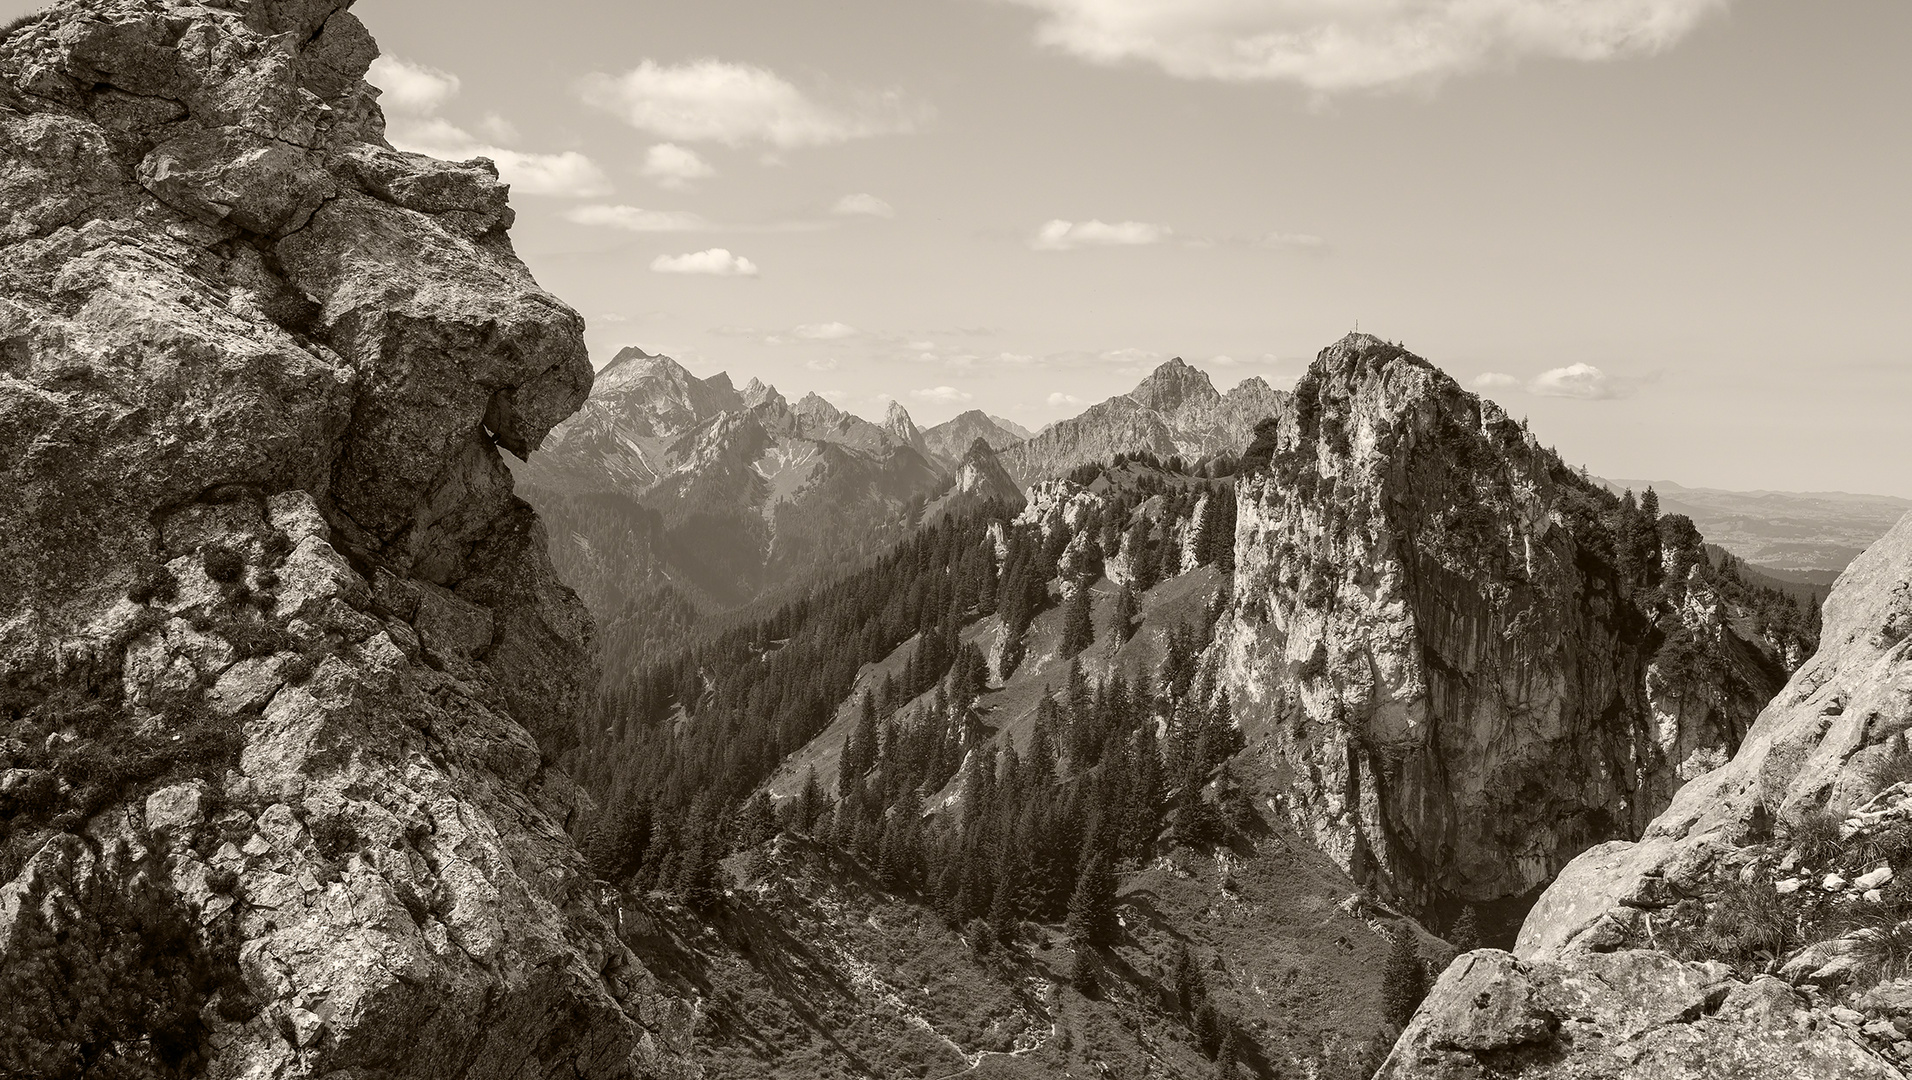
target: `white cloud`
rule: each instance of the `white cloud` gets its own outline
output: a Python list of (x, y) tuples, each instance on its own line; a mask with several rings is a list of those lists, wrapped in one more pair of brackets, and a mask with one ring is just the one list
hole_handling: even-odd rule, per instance
[(648, 148), (645, 162), (640, 171), (646, 177), (665, 188), (682, 189), (694, 181), (716, 175), (716, 169), (694, 151), (671, 143), (659, 143)]
[(691, 232), (708, 230), (712, 224), (693, 212), (650, 210), (624, 205), (598, 205), (594, 204), (575, 207), (562, 214), (566, 220), (582, 225), (614, 228), (637, 232)]
[(883, 218), (894, 218), (895, 210), (890, 204), (875, 196), (863, 192), (844, 196), (833, 205), (830, 213), (841, 216), (867, 216)]
[(943, 403), (958, 403), (972, 400), (973, 395), (951, 386), (943, 385), (930, 388), (917, 389), (911, 392), (912, 396), (921, 400)]
[(1731, 0), (1350, 0), (1334, 3), (1311, 0), (1013, 0), (1044, 13), (1036, 34), (1040, 43), (1094, 63), (1148, 62), (1177, 77), (1243, 82), (1274, 81), (1293, 83), (1321, 94), (1433, 84), (1446, 77), (1529, 56), (1594, 62), (1655, 53), (1675, 45), (1709, 15), (1725, 9)]
[(516, 142), (520, 136), (518, 129), (507, 119), (496, 113), (488, 113), (479, 123), (478, 127), (485, 137), (495, 143)]
[(1595, 366), (1584, 363), (1576, 363), (1571, 365), (1546, 371), (1532, 379), (1527, 386), (1528, 392), (1537, 396), (1577, 398), (1591, 400), (1604, 400), (1627, 396), (1633, 391), (1634, 385), (1631, 381), (1612, 376)]
[(850, 140), (913, 130), (924, 119), (925, 111), (908, 103), (895, 91), (864, 95), (849, 109), (819, 104), (772, 71), (752, 65), (705, 59), (672, 66), (647, 60), (620, 76), (593, 73), (580, 80), (579, 89), (584, 101), (617, 115), (634, 127), (673, 141), (719, 143), (736, 147), (757, 142), (784, 149), (837, 144)]
[(1097, 220), (1078, 222), (1056, 219), (1044, 224), (1031, 241), (1031, 246), (1040, 250), (1065, 250), (1087, 246), (1127, 246), (1155, 244), (1167, 238), (1172, 231), (1166, 226), (1134, 221), (1107, 223)]
[(839, 340), (857, 335), (859, 331), (854, 327), (844, 323), (834, 322), (805, 324), (794, 327), (791, 332), (796, 337), (807, 340), (818, 341)]
[(756, 276), (759, 268), (747, 258), (734, 255), (724, 248), (712, 248), (703, 251), (674, 256), (659, 255), (651, 264), (652, 271), (667, 273), (704, 274), (720, 276)]
[(840, 362), (834, 358), (816, 358), (806, 361), (806, 367), (812, 371), (825, 372), (837, 370)]
[(1081, 399), (1074, 395), (1061, 392), (1053, 392), (1047, 396), (1047, 404), (1054, 407), (1081, 404)]
[(1514, 388), (1520, 385), (1519, 379), (1509, 374), (1494, 372), (1488, 372), (1478, 375), (1470, 381), (1470, 385), (1477, 390), (1488, 390)]
[(366, 76), (368, 81), (381, 90), (381, 102), (387, 110), (408, 114), (429, 115), (459, 93), (461, 82), (455, 75), (420, 64), (389, 56), (381, 56), (372, 61)]
[(627, 323), (630, 321), (629, 317), (620, 313), (605, 313), (598, 316), (598, 321), (604, 323), (618, 324)]
[[(604, 172), (588, 156), (572, 150), (554, 154), (524, 152), (492, 144), (437, 115), (436, 111), (459, 92), (460, 82), (456, 76), (396, 58), (382, 57), (375, 61), (366, 77), (381, 89), (388, 116), (387, 138), (397, 149), (452, 160), (488, 157), (497, 167), (501, 179), (512, 186), (513, 193), (585, 198), (608, 195), (612, 188)], [(488, 117), (485, 125), (493, 132), (510, 130), (500, 118)]]
[(1272, 232), (1259, 237), (1255, 242), (1257, 246), (1268, 248), (1302, 250), (1318, 250), (1325, 246), (1326, 242), (1324, 238), (1312, 234)]

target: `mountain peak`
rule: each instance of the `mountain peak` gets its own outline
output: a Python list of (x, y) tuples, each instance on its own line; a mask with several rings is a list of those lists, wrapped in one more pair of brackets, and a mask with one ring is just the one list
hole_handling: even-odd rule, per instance
[(1179, 357), (1174, 357), (1160, 365), (1127, 396), (1147, 408), (1162, 412), (1171, 412), (1190, 401), (1209, 401), (1220, 397), (1206, 373), (1188, 364)]

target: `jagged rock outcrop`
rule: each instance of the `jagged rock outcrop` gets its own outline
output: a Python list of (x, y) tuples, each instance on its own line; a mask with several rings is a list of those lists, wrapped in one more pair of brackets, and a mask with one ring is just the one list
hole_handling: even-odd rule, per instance
[(1447, 903), (1496, 901), (1531, 894), (1592, 843), (1637, 835), (1695, 768), (1725, 760), (1780, 679), (1738, 635), (1685, 549), (1659, 556), (1659, 540), (1615, 535), (1619, 501), (1567, 468), (1517, 423), (1419, 358), (1369, 336), (1352, 335), (1323, 352), (1295, 389), (1293, 417), (1281, 423), (1275, 446), (1252, 447), (1238, 481), (1235, 605), (1219, 629), (1221, 660), (1237, 715), (1289, 780), (1284, 810), (1359, 879), (1425, 913)]
[(1815, 812), (1843, 816), (1860, 809), (1912, 764), (1906, 733), (1912, 729), (1912, 516), (1908, 516), (1846, 569), (1824, 603), (1821, 647), (1764, 710), (1731, 762), (1684, 787), (1636, 843), (1616, 842), (1596, 847), (1573, 861), (1548, 888), (1524, 922), (1516, 950), (1524, 957), (1555, 957), (1582, 949), (1609, 947), (1641, 914), (1705, 878), (1719, 861), (1764, 838), (1773, 828), (1792, 829)]
[[(536, 286), (506, 239), (513, 212), (489, 162), (448, 163), (392, 150), (366, 70), (377, 49), (345, 0), (230, 0), (218, 5), (152, 0), (66, 0), (0, 39), (0, 796), (0, 1072), (63, 1076), (74, 1055), (223, 1076), (616, 1077), (677, 1074), (693, 1012), (668, 998), (611, 931), (563, 825), (579, 811), (577, 789), (543, 762), (563, 742), (592, 678), (589, 615), (552, 573), (540, 521), (514, 493), (499, 447), (523, 457), (582, 402), (592, 382), (578, 315)], [(40, 975), (56, 954), (69, 977)]]
[(1207, 374), (1176, 358), (1162, 364), (1131, 392), (1101, 402), (1073, 418), (1060, 421), (1003, 453), (1004, 465), (1017, 481), (1026, 486), (1039, 479), (1063, 475), (1079, 465), (1107, 462), (1117, 453), (1148, 452), (1164, 460), (1178, 454), (1190, 460), (1223, 453), (1236, 454), (1247, 444), (1256, 423), (1286, 411), (1288, 397), (1258, 377), (1245, 380), (1225, 396), (1216, 391)]

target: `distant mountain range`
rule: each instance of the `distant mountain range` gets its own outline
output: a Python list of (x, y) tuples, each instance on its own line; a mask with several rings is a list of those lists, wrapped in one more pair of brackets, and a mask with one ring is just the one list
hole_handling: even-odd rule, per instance
[(843, 411), (813, 392), (792, 404), (775, 388), (754, 380), (739, 390), (723, 372), (701, 379), (670, 358), (628, 347), (600, 372), (585, 407), (554, 431), (528, 464), (514, 465), (523, 495), (539, 509), (551, 532), (553, 561), (612, 635), (641, 622), (649, 633), (670, 621), (653, 601), (663, 589), (704, 613), (735, 608), (826, 573), (842, 571), (888, 547), (917, 525), (992, 500), (1020, 506), (1026, 485), (1126, 451), (1197, 460), (1241, 451), (1257, 421), (1286, 409), (1286, 395), (1253, 378), (1223, 396), (1204, 373), (1176, 358), (1163, 364), (1133, 389), (1037, 433), (975, 409), (921, 430), (901, 404), (892, 400), (880, 424)]
[(1828, 585), (1855, 557), (1887, 532), (1912, 509), (1912, 500), (1886, 496), (1828, 492), (1736, 491), (1688, 487), (1666, 480), (1607, 480), (1613, 490), (1627, 488), (1639, 492), (1650, 486), (1657, 492), (1663, 512), (1688, 515), (1707, 538), (1777, 578), (1821, 586)]
[(1042, 478), (1064, 474), (1079, 465), (1108, 461), (1115, 453), (1145, 451), (1163, 459), (1177, 455), (1192, 459), (1224, 452), (1238, 453), (1246, 446), (1256, 422), (1287, 410), (1290, 395), (1276, 390), (1258, 376), (1244, 381), (1224, 396), (1216, 390), (1206, 373), (1176, 358), (1161, 365), (1133, 390), (1090, 407), (1077, 417), (1057, 422), (1004, 453), (1004, 464), (1017, 481), (1025, 485)]

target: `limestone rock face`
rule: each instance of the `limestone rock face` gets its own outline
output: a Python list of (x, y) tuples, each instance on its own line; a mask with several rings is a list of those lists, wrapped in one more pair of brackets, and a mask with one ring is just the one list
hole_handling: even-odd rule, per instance
[(1590, 956), (1575, 964), (1519, 960), (1503, 951), (1481, 950), (1458, 957), (1439, 979), (1376, 1076), (1378, 1080), (1483, 1080), (1488, 1077), (1557, 1080), (1901, 1080), (1904, 1074), (1869, 1046), (1853, 1018), (1814, 1014), (1807, 997), (1774, 978), (1737, 981), (1722, 964), (1681, 963), (1658, 953), (1629, 951)]
[[(1354, 335), (1324, 351), (1301, 382), (1266, 463), (1249, 462), (1238, 484), (1235, 600), (1217, 630), (1220, 661), (1237, 717), (1287, 778), (1286, 813), (1359, 880), (1420, 910), (1451, 901), (1484, 902), (1530, 895), (1590, 844), (1639, 833), (1697, 765), (1728, 756), (1780, 679), (1740, 637), (1716, 596), (1695, 580), (1661, 581), (1642, 564), (1631, 577), (1617, 570), (1609, 519), (1619, 502), (1571, 471), (1493, 404), (1468, 393), (1425, 361), (1371, 337)], [(1699, 662), (1660, 668), (1661, 645), (1677, 632)]]
[[(66, 0), (0, 40), (0, 725), (0, 977), (12, 980), (68, 922), (116, 918), (130, 896), (186, 920), (198, 997), (156, 1003), (170, 1026), (110, 1052), (195, 1054), (208, 1075), (623, 1076), (672, 1074), (688, 1014), (666, 997), (610, 931), (563, 826), (581, 796), (542, 761), (566, 736), (592, 672), (589, 615), (551, 572), (542, 525), (514, 492), (498, 448), (526, 456), (583, 401), (592, 381), (578, 314), (536, 286), (509, 246), (506, 192), (489, 162), (446, 163), (392, 150), (366, 69), (377, 49), (344, 0)], [(70, 1033), (41, 1028), (54, 1055)], [(0, 999), (27, 1001), (10, 980)]]
[(1776, 824), (1782, 830), (1818, 810), (1842, 816), (1859, 810), (1893, 782), (1893, 775), (1908, 758), (1907, 732), (1912, 729), (1912, 516), (1908, 516), (1849, 566), (1824, 602), (1821, 648), (1763, 710), (1731, 762), (1684, 787), (1636, 843), (1616, 842), (1598, 846), (1573, 861), (1548, 888), (1523, 924), (1516, 952), (1525, 957), (1553, 957), (1594, 947), (1618, 925), (1629, 923), (1640, 905), (1654, 906), (1654, 893), (1706, 875), (1713, 864)]

